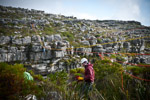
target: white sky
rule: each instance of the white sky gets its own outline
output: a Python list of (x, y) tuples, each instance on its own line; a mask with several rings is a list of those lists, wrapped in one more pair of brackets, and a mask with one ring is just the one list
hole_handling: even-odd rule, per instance
[(44, 10), (46, 12), (56, 14), (60, 14), (69, 16), (73, 16), (82, 19), (89, 19), (96, 20), (94, 19), (104, 20), (133, 20), (141, 22), (143, 25), (150, 26), (150, 4), (150, 0), (0, 0), (0, 5), (10, 6), (17, 7), (27, 8), (32, 9)]

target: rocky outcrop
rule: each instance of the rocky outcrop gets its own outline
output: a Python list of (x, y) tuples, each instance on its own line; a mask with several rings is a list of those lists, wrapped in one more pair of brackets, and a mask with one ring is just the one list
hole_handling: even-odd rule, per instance
[[(74, 60), (72, 63), (67, 64), (65, 61), (72, 59), (75, 56), (98, 56), (101, 54), (110, 57), (111, 53), (150, 53), (150, 37), (149, 39), (150, 28), (142, 25), (138, 22), (134, 21), (128, 21), (106, 20), (90, 20), (78, 19), (74, 17), (69, 17), (61, 15), (49, 14), (45, 13), (42, 11), (23, 9), (22, 10), (15, 8), (16, 9), (11, 9), (7, 7), (0, 6), (0, 13), (5, 13), (0, 19), (1, 30), (0, 33), (0, 62), (18, 62), (22, 63), (26, 65), (30, 65), (31, 68), (35, 69), (36, 72), (44, 75), (52, 71), (64, 70), (68, 70), (72, 68), (79, 67), (79, 61)], [(148, 64), (150, 59), (149, 55), (143, 56), (145, 55), (139, 55), (139, 56), (128, 59), (125, 61), (136, 63), (136, 64), (141, 63)], [(21, 16), (22, 15), (26, 15), (22, 18), (22, 16), (18, 19), (13, 16), (15, 14), (19, 12)], [(11, 13), (9, 17), (8, 18), (7, 13)], [(77, 60), (81, 58), (76, 57)], [(7, 10), (3, 10), (4, 7)], [(77, 45), (79, 47), (73, 47)], [(135, 29), (140, 28), (142, 29)]]

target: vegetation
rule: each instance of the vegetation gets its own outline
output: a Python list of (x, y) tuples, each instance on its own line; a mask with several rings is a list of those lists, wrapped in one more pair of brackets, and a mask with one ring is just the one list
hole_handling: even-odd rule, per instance
[(3, 100), (16, 100), (20, 98), (24, 98), (29, 94), (34, 94), (38, 95), (40, 92), (35, 82), (33, 81), (26, 80), (23, 75), (23, 73), (26, 69), (22, 67), (24, 66), (20, 64), (10, 65), (9, 65), (5, 63), (0, 63), (0, 74), (1, 72), (0, 77), (0, 99)]
[[(18, 99), (22, 99), (26, 97), (30, 94), (35, 95), (38, 99), (38, 100), (42, 99), (47, 100), (52, 99), (57, 97), (58, 98), (62, 100), (69, 100), (67, 99), (75, 100), (79, 100), (81, 97), (80, 93), (84, 82), (82, 81), (77, 81), (76, 77), (80, 76), (81, 77), (85, 76), (84, 75), (84, 68), (81, 68), (71, 69), (69, 73), (62, 71), (49, 74), (45, 80), (41, 75), (36, 75), (31, 71), (27, 71), (33, 76), (34, 80), (30, 81), (24, 78), (23, 73), (26, 69), (21, 64), (9, 65), (5, 63), (0, 63), (0, 99), (13, 99), (17, 100)], [(149, 91), (150, 87), (150, 83), (149, 82), (140, 80), (134, 77), (132, 77), (128, 74), (126, 73), (130, 73), (133, 75), (142, 79), (149, 79), (150, 72), (150, 68), (143, 68), (129, 65), (124, 67), (120, 64), (115, 62), (111, 62), (109, 59), (99, 60), (98, 58), (94, 58), (93, 62), (94, 64), (95, 76), (95, 82), (93, 87), (93, 91), (89, 92), (89, 97), (94, 100), (99, 100), (103, 98), (103, 99), (108, 100), (120, 100), (124, 99), (129, 100), (136, 100), (134, 99), (143, 100), (148, 100), (150, 92)], [(126, 72), (123, 71), (126, 70)]]
[(74, 39), (74, 35), (72, 33), (68, 32), (62, 32), (62, 34), (61, 32), (62, 36), (67, 37), (68, 42), (69, 41), (73, 41)]
[[(20, 8), (8, 8), (8, 12), (0, 6), (1, 11), (0, 14), (1, 21), (0, 24), (0, 34), (3, 35), (8, 36), (18, 35), (17, 39), (21, 38), (27, 35), (28, 36), (37, 35), (31, 26), (32, 22), (36, 24), (35, 26), (37, 33), (43, 33), (39, 35), (50, 35), (55, 34), (60, 32), (61, 36), (67, 38), (65, 39), (71, 43), (69, 44), (75, 47), (79, 47), (84, 46), (81, 42), (89, 37), (83, 35), (95, 36), (97, 39), (97, 43), (99, 44), (103, 42), (102, 39), (109, 38), (118, 38), (117, 41), (122, 40), (121, 37), (125, 37), (126, 40), (131, 36), (134, 38), (138, 32), (135, 34), (129, 34), (130, 32), (123, 33), (123, 31), (128, 30), (133, 28), (137, 28), (141, 27), (141, 24), (137, 22), (131, 21), (130, 22), (114, 21), (118, 27), (111, 25), (108, 28), (107, 25), (109, 25), (109, 21), (96, 21), (103, 24), (94, 23), (96, 22), (88, 21), (92, 24), (87, 24), (85, 20), (75, 20), (72, 18), (62, 17), (61, 15), (56, 17), (52, 15), (50, 17), (43, 14), (42, 15), (33, 13), (29, 10), (29, 12), (25, 13), (18, 10)], [(0, 100), (25, 100), (30, 95), (35, 95), (38, 100), (51, 100), (55, 99), (62, 100), (80, 100), (81, 98), (84, 95), (81, 95), (81, 90), (85, 82), (81, 80), (77, 80), (77, 77), (84, 77), (84, 68), (80, 68), (70, 69), (72, 65), (79, 62), (78, 59), (71, 56), (66, 55), (69, 59), (62, 59), (59, 61), (63, 62), (66, 67), (66, 70), (51, 73), (44, 78), (40, 75), (36, 75), (33, 71), (27, 71), (32, 75), (34, 80), (28, 80), (25, 78), (23, 73), (27, 70), (22, 64), (15, 64), (13, 65), (5, 63), (0, 63)], [(109, 57), (118, 61), (116, 62), (112, 62), (106, 56), (102, 61), (98, 58), (91, 56), (85, 56), (90, 59), (94, 65), (95, 75), (95, 82), (92, 89), (89, 93), (90, 99), (95, 100), (148, 100), (150, 96), (150, 68), (141, 66), (137, 66), (127, 65), (124, 64), (126, 55), (124, 54), (110, 54)], [(32, 48), (32, 44), (28, 45), (21, 45), (22, 46), (26, 46), (27, 50), (25, 49), (27, 59), (30, 61), (30, 52)], [(0, 45), (1, 48), (7, 51), (9, 46), (18, 46), (10, 43), (10, 45)], [(150, 43), (145, 40), (145, 47), (150, 49)], [(120, 48), (120, 53), (125, 53), (128, 51), (124, 48)], [(137, 54), (135, 52), (127, 56), (137, 57)], [(117, 34), (119, 29), (123, 34)], [(21, 51), (20, 45), (18, 47), (18, 51)], [(15, 63), (21, 63), (21, 61), (15, 61)], [(145, 33), (139, 36), (144, 37)], [(55, 41), (47, 44), (54, 44)], [(119, 47), (121, 47), (121, 43), (118, 43)], [(87, 97), (82, 98), (82, 99), (86, 100)], [(65, 20), (71, 21), (66, 23)], [(132, 43), (131, 46), (135, 46)], [(82, 31), (82, 26), (83, 28), (84, 31)]]

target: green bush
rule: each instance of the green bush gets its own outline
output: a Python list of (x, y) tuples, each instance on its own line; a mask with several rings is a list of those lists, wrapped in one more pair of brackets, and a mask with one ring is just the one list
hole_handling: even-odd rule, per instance
[(121, 80), (120, 75), (121, 77), (121, 72), (122, 68), (121, 65), (115, 62), (112, 63), (111, 61), (106, 59), (107, 60), (99, 60), (95, 61), (94, 65), (95, 75), (95, 81), (96, 87), (104, 97), (107, 100), (115, 100), (112, 98), (115, 98), (117, 100), (121, 100), (121, 98), (123, 94), (120, 91), (119, 93), (120, 89), (119, 87), (121, 87)]
[(97, 39), (97, 42), (100, 43), (102, 42), (102, 39)]
[(23, 73), (26, 69), (21, 64), (9, 65), (5, 63), (0, 63), (0, 74), (1, 72), (0, 77), (0, 99), (5, 100), (9, 99), (10, 100), (16, 100), (22, 98), (23, 98), (29, 94), (37, 94), (39, 93), (37, 85), (32, 81), (31, 81), (24, 79), (24, 75)]
[(68, 74), (64, 71), (60, 71), (62, 72), (57, 72), (49, 74), (48, 76), (51, 82), (60, 86), (66, 85), (66, 83), (68, 78)]
[(82, 73), (83, 74), (85, 70), (84, 68), (77, 68), (76, 71), (77, 69), (77, 73)]
[(77, 73), (77, 70), (76, 69), (72, 69), (71, 68), (70, 73), (73, 74)]
[(140, 74), (143, 73), (143, 72), (145, 68), (143, 68), (136, 66), (127, 66), (127, 70), (131, 70), (129, 71), (133, 72), (134, 75)]
[(67, 32), (63, 32), (61, 33), (63, 37), (64, 36), (67, 37), (69, 41), (73, 41), (74, 39), (74, 35), (71, 33)]

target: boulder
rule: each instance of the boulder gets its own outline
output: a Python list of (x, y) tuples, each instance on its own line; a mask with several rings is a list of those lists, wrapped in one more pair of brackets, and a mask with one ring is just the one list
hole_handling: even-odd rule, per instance
[(8, 61), (7, 58), (7, 53), (0, 53), (0, 62), (7, 62)]
[(140, 63), (145, 64), (146, 64), (146, 58), (140, 58)]
[(95, 36), (91, 36), (89, 39), (90, 45), (95, 45), (97, 42), (97, 38)]
[(90, 45), (89, 41), (85, 40), (80, 42), (83, 43), (81, 44), (88, 46)]
[(21, 51), (22, 50), (18, 50), (16, 53), (16, 60), (19, 61), (26, 61), (27, 59), (26, 53)]
[(9, 62), (13, 61), (14, 58), (15, 60), (14, 55), (13, 53), (12, 53), (7, 53), (7, 62)]
[(29, 36), (25, 36), (27, 37), (22, 38), (23, 44), (30, 44), (31, 42), (31, 37)]
[(127, 48), (126, 49), (130, 48), (130, 43), (128, 42), (124, 42), (123, 44), (123, 48)]
[(134, 46), (130, 48), (130, 52), (133, 53), (138, 53), (138, 49)]
[(37, 61), (41, 62), (39, 61), (41, 61), (42, 53), (41, 52), (35, 53), (36, 52), (31, 52), (30, 55), (30, 60)]
[(42, 56), (40, 57), (44, 60), (47, 60), (52, 58), (51, 50), (47, 50), (44, 52), (42, 52)]
[(46, 35), (45, 38), (46, 43), (47, 42), (51, 42), (54, 41), (54, 35), (48, 36), (50, 35)]
[(140, 58), (137, 57), (133, 59), (133, 60), (135, 64), (139, 64), (140, 62)]
[(114, 51), (112, 47), (108, 47), (107, 49), (106, 47), (106, 53), (113, 53)]
[(65, 56), (65, 55), (64, 51), (54, 51), (54, 56), (53, 54), (54, 58), (60, 58)]
[(83, 48), (76, 48), (76, 54), (81, 55), (88, 55), (86, 56), (92, 55), (91, 51), (92, 53), (92, 48), (85, 48), (81, 47)]
[(140, 45), (141, 45), (141, 40), (139, 39), (135, 40), (133, 40), (132, 39), (131, 44), (135, 46)]
[(0, 53), (7, 53), (8, 51), (5, 47), (1, 47), (3, 48), (0, 48)]
[(8, 52), (12, 53), (16, 53), (18, 49), (17, 47), (8, 47)]
[(12, 44), (21, 45), (22, 45), (23, 41), (22, 43), (22, 38), (19, 37), (19, 36), (16, 36), (12, 37)]
[(10, 43), (11, 39), (9, 36), (1, 36), (0, 39), (0, 45), (2, 45)]
[(57, 41), (61, 41), (62, 39), (60, 35), (61, 34), (55, 34), (54, 36), (54, 40)]
[(36, 64), (34, 65), (33, 63), (32, 67), (36, 74), (47, 75), (48, 74), (47, 65), (48, 64)]
[(33, 35), (31, 38), (32, 43), (40, 43), (41, 41), (44, 42), (40, 39), (42, 38), (38, 35)]
[(100, 53), (104, 53), (105, 51), (105, 49), (103, 49), (103, 46), (99, 44), (100, 45), (97, 45), (92, 48), (92, 52), (94, 52), (94, 55), (98, 55)]
[(147, 59), (146, 64), (150, 64), (150, 56), (147, 56), (147, 57), (146, 61)]
[(42, 52), (43, 51), (43, 47), (40, 45), (33, 45), (32, 48), (32, 52)]

